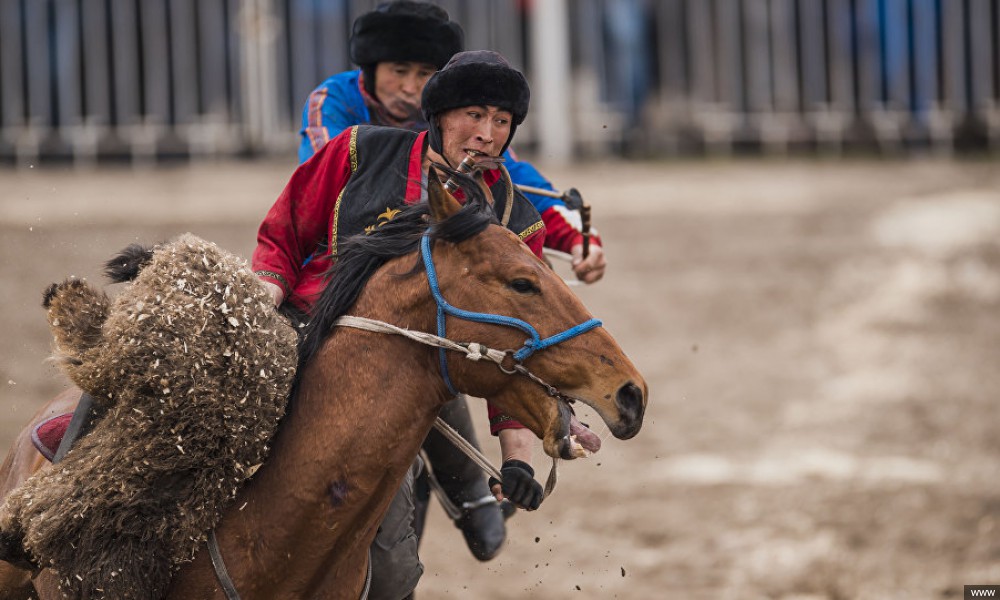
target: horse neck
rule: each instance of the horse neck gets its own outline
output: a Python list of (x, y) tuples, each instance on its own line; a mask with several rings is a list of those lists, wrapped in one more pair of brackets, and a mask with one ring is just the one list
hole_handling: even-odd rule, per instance
[[(266, 563), (268, 571), (280, 574), (282, 588), (287, 591), (290, 580), (299, 582), (303, 593), (323, 577), (354, 576), (400, 483), (416, 455), (442, 403), (448, 399), (436, 362), (437, 354), (402, 337), (341, 328), (331, 334), (324, 347), (304, 369), (296, 395), (276, 437), (271, 455), (236, 504), (244, 504), (241, 533), (259, 541), (255, 546), (260, 555), (249, 566), (253, 571)], [(372, 299), (386, 296), (366, 290), (351, 313), (414, 327), (432, 327), (433, 308), (421, 305), (424, 318), (407, 320), (405, 314), (414, 310), (386, 306)], [(395, 290), (393, 296), (398, 301), (427, 304), (415, 290)]]

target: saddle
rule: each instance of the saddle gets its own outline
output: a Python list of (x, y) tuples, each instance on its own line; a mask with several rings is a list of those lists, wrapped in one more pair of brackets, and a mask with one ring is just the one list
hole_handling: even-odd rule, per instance
[(70, 423), (73, 413), (65, 413), (48, 418), (37, 425), (31, 432), (31, 440), (36, 449), (50, 462), (52, 462)]

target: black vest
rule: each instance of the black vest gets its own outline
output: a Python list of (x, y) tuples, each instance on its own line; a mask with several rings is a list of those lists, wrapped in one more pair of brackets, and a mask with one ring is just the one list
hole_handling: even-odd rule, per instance
[[(352, 128), (349, 150), (352, 173), (337, 202), (331, 225), (329, 252), (335, 257), (341, 244), (350, 236), (371, 231), (380, 224), (392, 219), (406, 204), (405, 199), (410, 163), (410, 152), (419, 134), (405, 129), (360, 125)], [(539, 214), (532, 204), (511, 184), (508, 173), (503, 169), (501, 178), (490, 188), (494, 198), (494, 210), (499, 220), (522, 239), (544, 227)], [(416, 180), (415, 185), (420, 186), (421, 182)]]

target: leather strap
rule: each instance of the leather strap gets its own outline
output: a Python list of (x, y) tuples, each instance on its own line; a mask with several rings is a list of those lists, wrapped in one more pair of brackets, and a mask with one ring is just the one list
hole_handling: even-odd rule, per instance
[(217, 578), (226, 596), (227, 600), (240, 600), (240, 597), (228, 573), (219, 549), (215, 531), (214, 529), (209, 532), (207, 543), (211, 561)]
[[(208, 533), (207, 544), (212, 564), (217, 578), (228, 600), (241, 600), (233, 582), (230, 577), (226, 568), (218, 546), (217, 538), (214, 529)], [(370, 590), (372, 578), (372, 568), (371, 551), (369, 547), (365, 581), (360, 596), (360, 600), (367, 600)]]

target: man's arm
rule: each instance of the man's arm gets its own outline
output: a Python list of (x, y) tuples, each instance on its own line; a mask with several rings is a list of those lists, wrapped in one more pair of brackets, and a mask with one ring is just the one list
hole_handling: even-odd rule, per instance
[(263, 220), (258, 230), (257, 245), (252, 256), (252, 269), (268, 286), (268, 290), (277, 304), (289, 296), (296, 287), (300, 270), (306, 259), (314, 252), (325, 235), (336, 200), (350, 174), (349, 150), (350, 130), (320, 150), (315, 159), (300, 166), (294, 173), (286, 186)]
[[(572, 266), (577, 278), (586, 283), (592, 283), (602, 279), (606, 267), (606, 261), (600, 237), (595, 234), (591, 235), (587, 259), (583, 257), (583, 244), (582, 221), (577, 211), (569, 209), (561, 199), (527, 193), (522, 193), (539, 212), (546, 227), (544, 246), (550, 248), (571, 254), (573, 258)], [(530, 163), (518, 160), (516, 155), (511, 149), (504, 155), (506, 160), (504, 164), (510, 174), (513, 183), (554, 191), (552, 184)]]
[(501, 469), (502, 482), (492, 478), (490, 482), (491, 491), (498, 500), (508, 499), (519, 507), (529, 510), (537, 510), (543, 499), (543, 488), (534, 478), (534, 471), (531, 465), (532, 456), (536, 438), (532, 432), (525, 428), (507, 428), (498, 432), (503, 461)]

